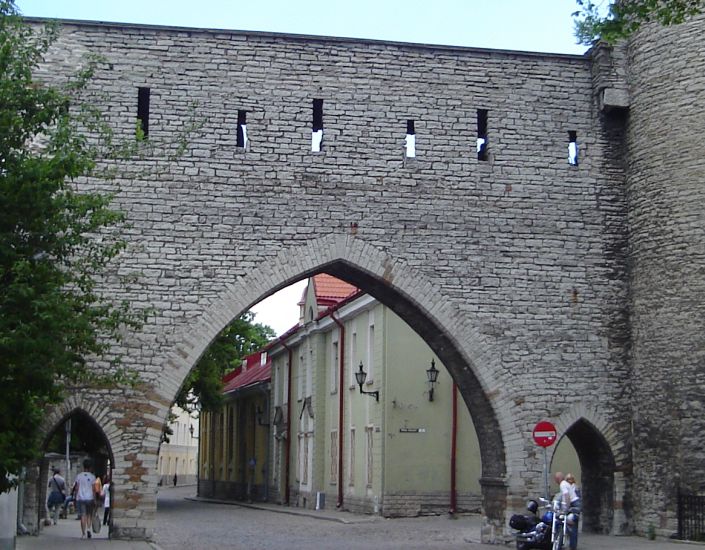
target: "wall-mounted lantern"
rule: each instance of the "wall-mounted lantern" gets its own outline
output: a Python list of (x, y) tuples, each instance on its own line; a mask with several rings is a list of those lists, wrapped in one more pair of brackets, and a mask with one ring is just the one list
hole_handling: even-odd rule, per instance
[(435, 385), (437, 381), (439, 372), (435, 365), (435, 360), (432, 359), (430, 368), (426, 370), (427, 377), (430, 388), (429, 391), (429, 401), (434, 401), (434, 391)]
[(363, 369), (363, 365), (360, 361), (359, 370), (355, 374), (356, 380), (359, 386), (360, 392), (362, 394), (374, 396), (379, 403), (379, 391), (363, 391), (363, 385), (365, 382), (367, 374)]
[(194, 427), (192, 423), (189, 427), (189, 431), (192, 438), (196, 439), (200, 439), (199, 438), (198, 436), (194, 436)]

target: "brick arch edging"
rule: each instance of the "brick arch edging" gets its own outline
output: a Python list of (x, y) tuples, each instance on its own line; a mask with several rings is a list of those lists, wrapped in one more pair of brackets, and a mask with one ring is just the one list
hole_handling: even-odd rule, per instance
[(110, 417), (111, 409), (93, 395), (88, 396), (79, 392), (72, 392), (60, 403), (52, 407), (42, 421), (40, 428), (44, 445), (49, 435), (56, 429), (59, 424), (76, 411), (80, 411), (86, 414), (96, 425), (107, 441), (111, 457), (114, 462), (118, 462), (118, 457), (124, 454), (118, 435), (119, 431)]
[[(558, 433), (564, 435), (576, 423), (581, 420), (587, 421), (596, 431), (600, 435), (604, 438), (606, 443), (612, 454), (616, 470), (621, 470), (629, 461), (628, 450), (623, 439), (619, 437), (617, 430), (609, 423), (601, 412), (595, 407), (580, 401), (564, 411), (554, 420)], [(557, 444), (550, 448), (549, 461), (552, 461)]]
[[(563, 412), (555, 421), (556, 427), (559, 434), (566, 434), (568, 430), (580, 420), (586, 420), (604, 440), (611, 453), (614, 462), (612, 498), (613, 521), (609, 527), (610, 534), (618, 535), (631, 534), (633, 530), (632, 521), (625, 510), (625, 506), (630, 488), (630, 480), (627, 473), (631, 470), (631, 457), (629, 448), (613, 426), (609, 423), (598, 409), (581, 401), (575, 404)], [(553, 461), (553, 455), (557, 446), (555, 445), (551, 448), (549, 463)]]
[[(386, 281), (403, 294), (411, 297), (420, 311), (438, 326), (444, 327), (450, 335), (463, 335), (464, 342), (455, 341), (457, 348), (471, 366), (484, 394), (492, 396), (492, 412), (499, 428), (505, 456), (504, 470), (500, 475), (509, 486), (518, 483), (513, 474), (521, 471), (523, 464), (521, 457), (521, 435), (511, 414), (511, 402), (503, 383), (503, 373), (494, 344), (479, 332), (467, 313), (461, 314), (455, 304), (445, 298), (432, 281), (397, 258), (355, 236), (333, 234), (298, 245), (287, 247), (258, 267), (256, 271), (229, 284), (219, 298), (211, 303), (197, 323), (172, 337), (172, 345), (165, 345), (169, 350), (161, 363), (165, 366), (155, 390), (160, 396), (159, 403), (171, 403), (188, 373), (212, 340), (232, 319), (266, 296), (330, 264), (345, 263), (380, 280)], [(165, 419), (169, 409), (164, 408), (162, 415)]]

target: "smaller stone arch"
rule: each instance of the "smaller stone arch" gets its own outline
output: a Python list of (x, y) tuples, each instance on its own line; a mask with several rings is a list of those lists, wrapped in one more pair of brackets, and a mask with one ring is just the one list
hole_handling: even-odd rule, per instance
[(580, 402), (564, 412), (556, 421), (557, 432), (569, 440), (577, 453), (582, 473), (582, 521), (584, 530), (599, 533), (625, 533), (627, 524), (624, 514), (624, 471), (628, 460), (624, 443), (618, 438), (615, 430), (598, 410)]
[[(30, 532), (37, 534), (44, 515), (47, 496), (47, 481), (52, 466), (59, 467), (70, 489), (76, 470), (82, 467), (76, 460), (76, 455), (91, 457), (97, 464), (99, 474), (103, 475), (109, 466), (115, 468), (115, 450), (105, 428), (108, 422), (107, 407), (102, 407), (99, 399), (84, 397), (78, 394), (73, 394), (49, 410), (40, 427), (42, 456), (28, 466), (24, 489), (24, 507), (22, 511), (23, 522)], [(90, 438), (86, 445), (70, 454), (72, 472), (67, 472), (63, 449), (51, 449), (52, 441), (56, 435), (60, 435), (68, 419), (72, 419), (74, 433), (80, 433), (79, 439)]]

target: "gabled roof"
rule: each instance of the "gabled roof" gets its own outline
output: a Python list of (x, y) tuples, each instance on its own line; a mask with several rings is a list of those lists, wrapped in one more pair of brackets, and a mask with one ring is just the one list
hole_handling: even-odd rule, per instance
[(224, 384), (223, 393), (226, 394), (237, 390), (241, 390), (261, 383), (265, 383), (271, 381), (271, 360), (267, 357), (265, 364), (261, 365), (261, 357), (263, 352), (257, 352), (250, 355), (245, 358), (246, 368), (240, 367), (234, 371), (225, 376), (223, 380)]
[(312, 276), (317, 305), (324, 307), (329, 307), (338, 303), (358, 291), (357, 287), (330, 275), (322, 273)]

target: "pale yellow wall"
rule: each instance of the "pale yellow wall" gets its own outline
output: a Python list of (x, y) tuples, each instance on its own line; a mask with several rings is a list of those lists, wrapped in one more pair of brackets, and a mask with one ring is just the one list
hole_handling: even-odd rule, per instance
[[(330, 504), (337, 497), (337, 480), (342, 482), (344, 496), (382, 502), (383, 493), (448, 491), (450, 487), (450, 447), (451, 443), (452, 381), (449, 374), (421, 338), (397, 316), (381, 304), (373, 302), (370, 306), (347, 317), (345, 307), (337, 312), (345, 327), (344, 346), (337, 325), (328, 320), (307, 325), (287, 343), (292, 349), (292, 387), (290, 483), (293, 489), (313, 493), (320, 491), (327, 493)], [(457, 466), (457, 491), (479, 493), (481, 469), (478, 441), (464, 400), (458, 397)], [(308, 483), (304, 486), (301, 471), (301, 446), (306, 439), (299, 439), (301, 409), (308, 394), (312, 397), (314, 417), (305, 424), (314, 432), (309, 458), (311, 466)], [(287, 351), (280, 347), (269, 352), (273, 362), (273, 402), (286, 409), (286, 385)], [(277, 450), (272, 453), (272, 472), (278, 462), (278, 485), (280, 492), (284, 493), (284, 439), (275, 440), (272, 430), (272, 441)], [(343, 454), (343, 472), (337, 471), (339, 398), (341, 391), (344, 399)], [(379, 404), (373, 397), (360, 394), (353, 375), (361, 361), (370, 378), (363, 388), (367, 391), (381, 391)], [(434, 402), (429, 402), (426, 372), (433, 357), (440, 372)], [(341, 380), (333, 349), (334, 340), (344, 360), (345, 371)], [(368, 435), (372, 443), (372, 477), (368, 480)], [(423, 429), (421, 433), (399, 433), (403, 427)], [(305, 370), (307, 362), (311, 364), (311, 382), (307, 381)], [(355, 430), (354, 449), (351, 449), (351, 427)], [(331, 470), (338, 474), (331, 480)], [(277, 371), (282, 381), (275, 380)]]
[[(172, 412), (176, 418), (167, 425), (172, 431), (169, 443), (163, 443), (160, 447), (158, 466), (160, 476), (171, 476), (175, 473), (186, 476), (195, 476), (197, 471), (198, 428), (199, 424), (198, 419), (191, 418), (188, 413), (178, 407), (174, 406)], [(193, 437), (189, 430), (190, 425), (194, 427)]]
[[(386, 425), (385, 492), (449, 490), (450, 485), (451, 428), (452, 408), (452, 380), (446, 369), (421, 338), (404, 322), (392, 312), (388, 312), (385, 328), (388, 339), (387, 368), (385, 381), (387, 417)], [(480, 462), (478, 441), (467, 408), (463, 401), (458, 399), (458, 411), (457, 489), (479, 492)], [(428, 400), (428, 385), (426, 372), (433, 358), (440, 373), (435, 390), (433, 403)], [(400, 430), (418, 430), (419, 432), (404, 433)]]
[[(344, 489), (346, 495), (380, 500), (382, 491), (382, 459), (384, 395), (380, 397), (379, 404), (374, 397), (360, 394), (353, 372), (357, 371), (361, 360), (368, 377), (363, 389), (367, 391), (379, 390), (383, 394), (384, 360), (383, 345), (384, 307), (377, 303), (370, 311), (359, 312), (355, 317), (345, 321), (346, 334), (345, 353), (345, 378), (343, 386), (345, 405), (344, 434), (343, 445)], [(371, 476), (368, 476), (368, 437), (371, 437), (372, 463)], [(374, 345), (369, 348), (371, 315), (374, 322)], [(370, 358), (375, 365), (370, 377)], [(353, 450), (352, 428), (355, 432)], [(355, 458), (351, 462), (351, 451)]]
[[(257, 423), (255, 414), (257, 406), (266, 411), (266, 396), (260, 392), (228, 400), (222, 410), (216, 413), (201, 412), (200, 455), (200, 470), (202, 479), (214, 479), (218, 481), (247, 481), (249, 475), (254, 472), (254, 483), (260, 484), (264, 482), (263, 467), (267, 458), (267, 440), (268, 428)], [(253, 456), (257, 462), (254, 471), (249, 467), (249, 460)], [(240, 436), (241, 421), (243, 428), (243, 437)], [(214, 474), (210, 473), (212, 466)], [(242, 414), (242, 420), (238, 419)]]
[(581, 470), (578, 456), (570, 440), (566, 437), (562, 437), (559, 441), (553, 455), (550, 467), (550, 472), (551, 494), (555, 494), (558, 490), (558, 487), (553, 479), (553, 474), (559, 471), (565, 474), (569, 473), (573, 473), (576, 479), (576, 484), (582, 488), (581, 477)]

